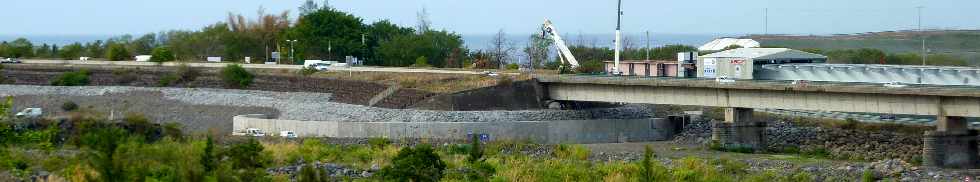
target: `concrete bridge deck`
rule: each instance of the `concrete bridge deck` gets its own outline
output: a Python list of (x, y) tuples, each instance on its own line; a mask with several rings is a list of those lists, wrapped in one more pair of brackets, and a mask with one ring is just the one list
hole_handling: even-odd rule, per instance
[(794, 84), (790, 81), (739, 80), (732, 83), (720, 83), (715, 80), (672, 78), (565, 75), (546, 75), (534, 77), (543, 85), (546, 99), (561, 101), (583, 101), (708, 106), (725, 108), (725, 121), (712, 123), (712, 140), (727, 148), (743, 148), (762, 149), (766, 147), (765, 132), (766, 122), (752, 119), (753, 109), (774, 109), (897, 114), (912, 115), (936, 115), (936, 131), (925, 131), (923, 139), (923, 161), (925, 165), (954, 168), (980, 168), (980, 156), (978, 152), (978, 131), (969, 129), (966, 117), (980, 117), (980, 87), (964, 86), (911, 85), (904, 87), (887, 87), (881, 84), (867, 83), (813, 82), (803, 84)]

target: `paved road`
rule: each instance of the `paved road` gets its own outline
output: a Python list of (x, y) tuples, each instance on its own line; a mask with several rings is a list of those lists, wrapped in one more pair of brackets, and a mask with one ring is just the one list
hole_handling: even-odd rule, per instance
[[(476, 71), (454, 70), (420, 69), (389, 67), (331, 67), (330, 70), (341, 71), (368, 72), (391, 72), (414, 73), (427, 73), (450, 74), (484, 74), (481, 72)], [(129, 66), (156, 66), (160, 64), (153, 62), (119, 61), (90, 61), (68, 60), (21, 60), (26, 64), (57, 64), (80, 65), (106, 65)], [(244, 68), (259, 69), (300, 69), (303, 65), (279, 65), (257, 64), (242, 64)], [(196, 62), (184, 63), (193, 67), (219, 68), (233, 63), (216, 63)], [(182, 63), (174, 62), (167, 62), (162, 64), (164, 66), (176, 66)]]

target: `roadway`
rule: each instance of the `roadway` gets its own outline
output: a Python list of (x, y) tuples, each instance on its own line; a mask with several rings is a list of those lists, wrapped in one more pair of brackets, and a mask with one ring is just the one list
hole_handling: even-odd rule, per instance
[[(22, 60), (23, 64), (36, 64), (59, 65), (86, 65), (93, 66), (100, 65), (123, 66), (177, 66), (181, 64), (185, 64), (192, 67), (213, 68), (221, 68), (233, 63), (199, 62), (167, 62), (163, 63), (149, 62), (123, 61), (90, 61), (68, 60)], [(358, 67), (330, 67), (331, 71), (373, 72), (387, 72), (410, 73), (424, 73), (447, 74), (485, 74), (481, 71), (457, 70), (449, 70), (414, 68), (392, 67), (382, 67), (360, 66)], [(255, 69), (290, 69), (297, 70), (302, 68), (302, 65), (268, 64), (241, 64), (244, 68)]]

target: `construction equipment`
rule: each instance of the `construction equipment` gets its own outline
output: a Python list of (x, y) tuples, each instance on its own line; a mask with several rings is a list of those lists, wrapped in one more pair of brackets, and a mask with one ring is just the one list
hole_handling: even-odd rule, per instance
[(543, 25), (543, 36), (550, 36), (554, 41), (554, 45), (559, 52), (560, 52), (559, 57), (563, 64), (565, 63), (570, 64), (572, 69), (580, 66), (577, 60), (571, 52), (567, 46), (564, 41), (560, 36), (557, 30), (553, 25), (551, 21), (546, 19)]

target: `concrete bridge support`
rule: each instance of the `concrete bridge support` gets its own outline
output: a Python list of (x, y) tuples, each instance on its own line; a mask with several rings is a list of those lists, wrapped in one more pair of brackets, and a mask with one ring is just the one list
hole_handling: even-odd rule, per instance
[(927, 166), (947, 168), (975, 168), (980, 166), (980, 155), (978, 155), (978, 131), (968, 129), (966, 118), (961, 117), (945, 116), (940, 116), (937, 120), (937, 131), (926, 131), (923, 137), (924, 144), (923, 147), (923, 164)]
[(725, 108), (725, 122), (712, 122), (712, 140), (719, 143), (725, 148), (749, 148), (755, 150), (764, 149), (767, 145), (765, 138), (765, 134), (766, 122), (754, 121), (752, 117), (753, 109), (749, 108)]

